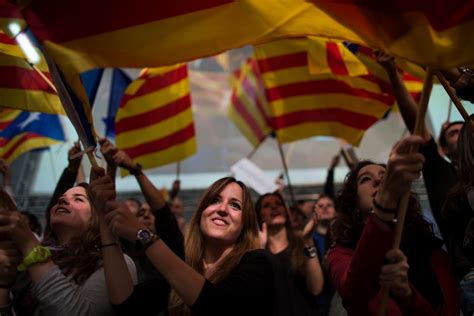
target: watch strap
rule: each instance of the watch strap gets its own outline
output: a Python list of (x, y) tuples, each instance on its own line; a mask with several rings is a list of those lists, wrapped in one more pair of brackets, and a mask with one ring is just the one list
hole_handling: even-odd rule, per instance
[(29, 267), (34, 264), (44, 262), (48, 260), (51, 256), (51, 252), (49, 248), (42, 245), (37, 245), (25, 256), (22, 262), (18, 265), (17, 270), (21, 272), (22, 271), (24, 271)]

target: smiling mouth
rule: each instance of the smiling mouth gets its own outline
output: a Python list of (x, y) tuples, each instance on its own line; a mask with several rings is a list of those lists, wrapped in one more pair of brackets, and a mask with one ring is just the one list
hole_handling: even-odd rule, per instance
[(229, 224), (226, 221), (221, 218), (215, 218), (211, 220), (213, 221), (212, 222), (217, 225), (220, 226), (226, 226)]
[(60, 208), (57, 208), (55, 212), (56, 214), (59, 213), (64, 213), (69, 214), (72, 212), (67, 209), (62, 207), (58, 207)]

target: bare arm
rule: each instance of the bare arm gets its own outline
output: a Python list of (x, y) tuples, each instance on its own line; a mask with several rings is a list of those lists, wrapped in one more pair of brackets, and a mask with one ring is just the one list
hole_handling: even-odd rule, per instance
[[(319, 295), (323, 289), (324, 283), (324, 278), (321, 266), (320, 261), (317, 255), (314, 257), (309, 257), (305, 254), (305, 267), (306, 285), (308, 290), (314, 295)], [(313, 215), (313, 219), (308, 222), (305, 227), (303, 231), (303, 236), (305, 248), (315, 247), (314, 242), (311, 235), (317, 222), (317, 218), (316, 215)]]
[(138, 164), (134, 163), (131, 159), (127, 154), (127, 153), (119, 149), (114, 158), (117, 164), (134, 174), (142, 192), (146, 200), (149, 204), (152, 210), (162, 209), (165, 206), (166, 202), (161, 193), (154, 185), (145, 174), (141, 169)]
[[(180, 258), (160, 239), (155, 242), (146, 250), (146, 254), (155, 267), (164, 277), (168, 281), (170, 285), (182, 299), (185, 304), (192, 306), (197, 300), (205, 282), (205, 278), (187, 264)], [(136, 237), (136, 233), (138, 229), (146, 229), (144, 225), (139, 222), (128, 210), (119, 208), (109, 210), (105, 217), (112, 231), (125, 238), (133, 242)]]
[[(389, 77), (393, 90), (395, 96), (404, 122), (410, 133), (414, 132), (415, 123), (417, 114), (417, 110), (418, 106), (414, 99), (410, 95), (402, 79), (401, 74), (397, 71), (395, 63), (393, 57), (390, 56), (381, 52), (377, 53), (377, 59), (381, 65), (385, 68)], [(424, 127), (424, 129), (421, 136), (426, 140), (429, 140), (431, 136)]]

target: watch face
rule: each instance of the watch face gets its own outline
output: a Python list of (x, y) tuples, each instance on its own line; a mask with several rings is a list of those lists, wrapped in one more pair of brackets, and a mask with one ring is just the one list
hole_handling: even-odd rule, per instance
[(137, 234), (137, 240), (143, 244), (147, 242), (151, 239), (151, 232), (150, 232), (147, 230), (141, 229), (143, 230), (139, 230)]

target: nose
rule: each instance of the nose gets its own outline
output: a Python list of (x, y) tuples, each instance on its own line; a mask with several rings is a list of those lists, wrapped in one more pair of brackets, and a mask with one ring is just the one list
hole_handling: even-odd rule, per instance
[(69, 203), (69, 201), (67, 197), (65, 196), (61, 196), (58, 201), (58, 205), (68, 205)]

